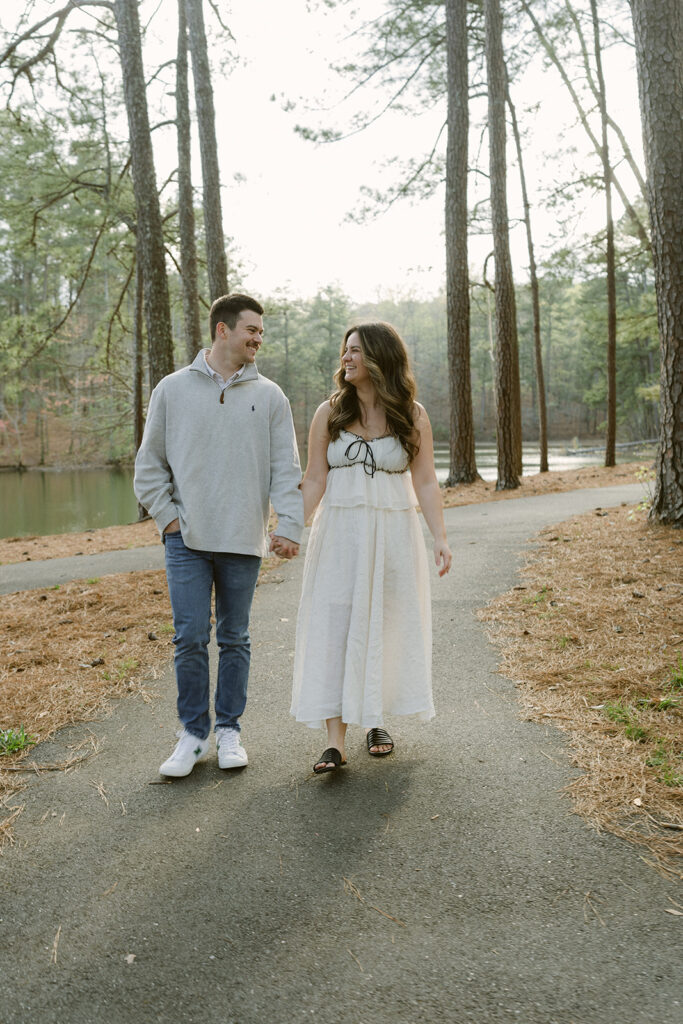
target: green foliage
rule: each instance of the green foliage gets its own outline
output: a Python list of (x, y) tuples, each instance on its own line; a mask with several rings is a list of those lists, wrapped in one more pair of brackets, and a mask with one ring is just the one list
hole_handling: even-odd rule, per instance
[(670, 677), (668, 683), (668, 688), (673, 691), (683, 691), (683, 655), (679, 654), (676, 665), (672, 667)]
[(4, 730), (0, 729), (0, 756), (17, 753), (29, 747), (37, 742), (35, 738), (25, 733), (23, 725), (19, 729), (9, 728)]
[(644, 761), (647, 766), (657, 769), (657, 779), (667, 786), (678, 788), (683, 787), (683, 757), (675, 750), (672, 742), (659, 737), (654, 749)]
[(624, 733), (627, 738), (634, 742), (643, 742), (647, 737), (647, 731), (639, 724), (636, 709), (631, 705), (622, 701), (610, 701), (605, 704), (603, 710), (604, 715), (614, 723), (624, 726)]

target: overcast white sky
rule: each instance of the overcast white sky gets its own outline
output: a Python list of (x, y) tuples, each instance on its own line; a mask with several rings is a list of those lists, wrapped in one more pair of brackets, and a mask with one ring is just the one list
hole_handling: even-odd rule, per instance
[[(392, 172), (382, 167), (386, 157), (420, 155), (430, 149), (446, 111), (426, 111), (418, 118), (389, 115), (368, 130), (342, 142), (314, 146), (293, 133), (296, 121), (317, 124), (321, 114), (287, 113), (271, 96), (308, 97), (312, 107), (324, 99), (324, 92), (339, 98), (348, 87), (330, 69), (330, 63), (354, 57), (359, 43), (349, 36), (344, 10), (308, 12), (305, 0), (233, 0), (228, 20), (236, 39), (236, 51), (247, 63), (234, 69), (216, 88), (226, 230), (237, 239), (249, 266), (248, 284), (254, 291), (267, 292), (290, 283), (295, 293), (305, 295), (336, 281), (357, 301), (370, 300), (392, 293), (435, 294), (443, 285), (445, 261), (443, 233), (443, 190), (427, 202), (396, 204), (391, 211), (362, 226), (345, 222), (346, 214), (360, 203), (360, 185), (381, 186)], [(530, 68), (517, 90), (519, 108), (542, 100), (533, 120), (533, 141), (529, 143), (527, 172), (533, 201), (536, 182), (550, 179), (559, 169), (549, 156), (561, 148), (560, 135), (574, 139), (582, 154), (588, 147), (581, 129), (572, 135), (575, 116), (556, 72)], [(627, 48), (607, 55), (609, 108), (626, 129), (635, 152), (641, 149), (636, 78)], [(585, 204), (576, 232), (599, 230), (604, 216), (604, 198)], [(514, 233), (513, 252), (518, 279), (526, 278), (526, 239), (521, 227)], [(478, 275), (491, 244), (488, 238), (471, 239), (472, 271)], [(539, 241), (556, 227), (552, 217), (536, 215)], [(364, 20), (385, 8), (383, 0), (363, 0)], [(485, 195), (486, 182), (472, 175), (470, 202)], [(515, 214), (516, 171), (510, 168), (511, 215)], [(330, 110), (329, 126), (339, 126), (344, 111)], [(236, 186), (232, 176), (238, 171), (245, 181)]]
[[(372, 300), (392, 289), (409, 287), (418, 293), (437, 292), (443, 276), (442, 197), (418, 207), (404, 203), (376, 221), (362, 226), (345, 222), (346, 214), (359, 204), (361, 184), (382, 185), (381, 165), (387, 156), (412, 154), (416, 145), (429, 145), (440, 122), (433, 114), (409, 122), (395, 115), (374, 129), (339, 143), (319, 145), (301, 139), (293, 130), (297, 122), (316, 124), (321, 116), (298, 105), (295, 112), (284, 112), (281, 96), (318, 105), (328, 84), (339, 97), (347, 87), (330, 70), (330, 62), (351, 51), (351, 42), (344, 39), (344, 19), (340, 13), (307, 13), (305, 0), (234, 0), (228, 20), (236, 39), (236, 50), (247, 65), (236, 67), (215, 89), (226, 230), (236, 238), (250, 268), (248, 282), (253, 291), (266, 292), (290, 285), (297, 294), (306, 296), (335, 281), (356, 300)], [(367, 0), (364, 15), (384, 6), (376, 0)], [(242, 184), (234, 184), (234, 173), (245, 176)], [(332, 110), (328, 122), (334, 127), (336, 115)]]
[[(314, 108), (328, 93), (340, 97), (346, 87), (329, 68), (331, 62), (357, 55), (358, 43), (348, 37), (345, 11), (308, 10), (306, 0), (233, 0), (229, 5), (217, 0), (236, 42), (210, 44), (212, 59), (226, 234), (233, 235), (247, 267), (246, 287), (264, 296), (282, 287), (303, 298), (334, 282), (358, 302), (406, 292), (424, 298), (439, 292), (444, 278), (443, 192), (420, 204), (401, 203), (373, 222), (361, 226), (344, 221), (347, 213), (359, 204), (361, 185), (382, 186), (392, 171), (381, 168), (386, 157), (419, 155), (430, 147), (443, 118), (443, 111), (426, 111), (418, 118), (391, 115), (369, 130), (340, 143), (314, 145), (293, 133), (296, 122), (318, 124), (322, 116), (298, 107), (295, 113), (284, 112), (281, 98), (304, 99)], [(588, 151), (582, 134), (571, 135), (575, 118), (556, 74), (531, 67), (516, 91), (519, 109), (539, 99), (539, 111), (532, 117), (527, 169), (533, 201), (536, 183), (550, 180), (558, 168), (549, 155), (561, 148), (560, 137), (575, 141), (581, 153)], [(636, 153), (641, 149), (636, 82), (629, 54), (622, 50), (618, 65), (609, 56), (608, 101), (615, 118), (623, 124)], [(148, 65), (174, 56), (176, 44), (176, 0), (146, 0), (143, 11), (157, 10), (146, 56)], [(603, 199), (584, 204), (576, 232), (598, 230), (603, 218)], [(524, 233), (520, 228), (512, 235), (516, 279), (527, 277)], [(491, 241), (475, 237), (471, 243), (471, 270), (478, 275)], [(12, 11), (25, 8), (24, 0), (2, 0), (0, 19), (5, 30), (13, 27)], [(160, 181), (175, 163), (174, 142), (171, 152), (158, 151), (157, 174)], [(552, 217), (536, 213), (538, 239), (547, 238), (556, 226)], [(484, 197), (486, 185), (472, 175), (470, 202)], [(383, 0), (363, 0), (364, 19), (384, 8)], [(343, 112), (332, 109), (327, 116), (329, 127), (339, 126)], [(511, 168), (511, 215), (515, 214), (516, 171)], [(36, 17), (53, 3), (37, 0)], [(240, 59), (236, 67), (230, 58), (232, 52)], [(195, 161), (194, 176), (198, 180), (199, 160)]]

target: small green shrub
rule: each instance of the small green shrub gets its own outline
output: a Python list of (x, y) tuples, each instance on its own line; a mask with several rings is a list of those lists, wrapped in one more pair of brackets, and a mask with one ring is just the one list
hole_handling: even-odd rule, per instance
[(0, 730), (0, 756), (16, 753), (38, 742), (35, 738), (26, 734), (23, 725), (18, 730), (11, 728), (4, 730)]

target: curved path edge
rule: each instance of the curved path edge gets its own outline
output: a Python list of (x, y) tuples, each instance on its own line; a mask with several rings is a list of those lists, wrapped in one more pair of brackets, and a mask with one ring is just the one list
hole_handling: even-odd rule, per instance
[(370, 1024), (380, 1017), (404, 1024), (671, 1024), (681, 1019), (680, 919), (665, 912), (681, 894), (641, 860), (636, 849), (610, 835), (599, 835), (574, 814), (562, 790), (572, 776), (564, 738), (558, 731), (521, 720), (513, 685), (497, 674), (497, 658), (475, 611), (514, 583), (524, 547), (539, 529), (577, 513), (639, 499), (640, 488), (612, 488), (453, 508), (445, 516), (456, 562), (449, 578), (433, 581), (435, 718), (430, 724), (397, 719), (388, 724), (397, 745), (393, 756), (378, 760), (366, 756), (361, 729), (350, 729), (347, 768), (315, 779), (309, 769), (324, 744), (324, 734), (296, 725), (288, 716), (291, 662), (302, 559), (284, 565), (257, 589), (252, 620), (253, 664), (243, 733), (251, 764), (245, 771), (221, 772), (212, 753), (186, 779), (163, 783), (156, 770), (173, 743), (175, 688), (170, 668), (149, 685), (156, 697), (120, 700), (100, 722), (65, 730), (41, 754), (55, 760), (93, 732), (100, 751), (75, 770), (29, 779), (13, 845), (0, 858), (0, 956), (4, 1012), (16, 1024), (94, 1024), (104, 1019), (119, 1024), (255, 1024), (318, 1020)]

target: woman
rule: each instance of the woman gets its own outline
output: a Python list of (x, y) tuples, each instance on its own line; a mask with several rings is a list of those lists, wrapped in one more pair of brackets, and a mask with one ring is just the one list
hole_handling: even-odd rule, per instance
[(415, 401), (415, 383), (403, 341), (393, 327), (384, 323), (366, 323), (349, 329), (344, 338), (334, 394), (316, 410), (310, 429), (307, 469), (302, 484), (305, 521), (316, 511), (308, 544), (297, 627), (292, 714), (310, 727), (327, 726), (328, 746), (313, 768), (320, 775), (345, 764), (345, 736), (348, 723), (365, 726), (367, 749), (371, 756), (385, 756), (393, 750), (393, 741), (384, 728), (384, 714), (416, 714), (426, 720), (434, 715), (431, 691), (431, 615), (428, 567), (421, 528), (415, 507), (418, 502), (434, 539), (434, 558), (441, 577), (451, 569), (451, 553), (447, 543), (440, 492), (434, 469), (431, 426), (424, 408)]

